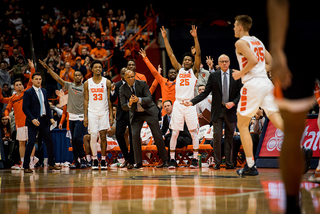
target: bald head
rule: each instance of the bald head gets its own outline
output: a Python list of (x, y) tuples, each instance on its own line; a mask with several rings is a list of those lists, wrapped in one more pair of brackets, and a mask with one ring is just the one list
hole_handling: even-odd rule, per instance
[(125, 72), (124, 78), (125, 80), (129, 86), (133, 86), (135, 79), (135, 73), (131, 70), (127, 69)]
[(218, 60), (218, 64), (223, 72), (226, 72), (229, 68), (230, 64), (230, 60), (228, 56), (224, 54), (223, 54), (219, 56)]

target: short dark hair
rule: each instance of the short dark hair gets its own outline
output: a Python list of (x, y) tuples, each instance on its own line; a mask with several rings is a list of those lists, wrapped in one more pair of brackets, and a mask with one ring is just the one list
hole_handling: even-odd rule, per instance
[(90, 65), (91, 69), (92, 69), (95, 64), (100, 64), (103, 68), (103, 63), (99, 60), (95, 60), (91, 63), (91, 67)]
[(193, 54), (190, 52), (188, 52), (184, 54), (182, 60), (183, 61), (186, 56), (190, 56), (192, 58), (192, 62), (194, 62), (195, 58)]
[(172, 101), (170, 100), (167, 100), (163, 101), (163, 105), (165, 102), (169, 102), (172, 106)]
[(16, 82), (21, 82), (23, 84), (22, 80), (19, 78), (18, 78), (14, 80), (13, 84), (14, 86)]
[(249, 31), (251, 29), (252, 25), (252, 18), (250, 16), (246, 15), (239, 15), (235, 17), (235, 20), (239, 22), (239, 23), (243, 28), (245, 31)]
[(77, 69), (74, 73), (74, 75), (77, 71), (78, 72), (83, 76), (82, 72), (78, 70)]
[(41, 73), (40, 72), (36, 72), (32, 75), (32, 79), (34, 79), (35, 76), (41, 76)]
[(133, 59), (129, 59), (127, 62), (127, 66), (130, 61), (131, 61), (135, 63), (136, 64), (135, 60)]
[(201, 85), (198, 85), (198, 88), (202, 86), (207, 86), (203, 84), (199, 84)]

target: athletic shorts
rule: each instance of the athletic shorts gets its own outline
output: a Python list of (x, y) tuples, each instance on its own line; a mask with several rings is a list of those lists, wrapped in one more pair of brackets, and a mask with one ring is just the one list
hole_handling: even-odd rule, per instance
[(28, 127), (26, 126), (22, 126), (24, 127), (17, 127), (17, 134), (16, 139), (19, 141), (27, 141), (28, 139)]
[(253, 78), (246, 82), (243, 86), (240, 92), (241, 96), (240, 101), (238, 105), (237, 111), (239, 115), (250, 117), (250, 118), (254, 116), (260, 107), (264, 109), (268, 117), (269, 116), (274, 113), (279, 111), (274, 99), (274, 87), (271, 81), (267, 78)]
[(277, 93), (276, 101), (280, 109), (285, 109), (294, 112), (300, 112), (308, 110), (315, 104), (314, 99), (314, 90), (315, 80), (320, 78), (320, 72), (315, 64), (319, 59), (320, 54), (318, 52), (320, 49), (320, 22), (316, 20), (314, 21), (290, 23), (288, 30), (286, 41), (285, 50), (288, 66), (292, 74), (292, 85), (285, 90), (276, 88), (276, 91), (282, 91), (282, 95)]
[(185, 121), (189, 130), (194, 130), (198, 128), (198, 119), (197, 115), (196, 106), (185, 106), (181, 104), (180, 105), (181, 101), (176, 100), (174, 103), (173, 108), (172, 115), (170, 123), (170, 128), (174, 130), (178, 130), (183, 131), (184, 127), (184, 123)]
[(93, 133), (97, 133), (102, 130), (106, 130), (110, 128), (109, 115), (108, 113), (105, 114), (101, 116), (99, 116), (94, 113), (88, 111), (88, 130), (89, 134)]

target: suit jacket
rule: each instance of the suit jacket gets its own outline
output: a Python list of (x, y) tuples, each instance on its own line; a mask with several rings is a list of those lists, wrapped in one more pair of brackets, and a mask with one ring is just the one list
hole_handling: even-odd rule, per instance
[(111, 102), (115, 102), (118, 98), (118, 106), (116, 116), (116, 120), (119, 121), (124, 119), (128, 119), (128, 112), (123, 110), (121, 106), (120, 93), (119, 94), (120, 88), (123, 84), (123, 81), (121, 80), (116, 83), (115, 84), (115, 89), (114, 94), (110, 96), (110, 98)]
[[(36, 92), (32, 86), (31, 88), (25, 91), (23, 97), (23, 111), (26, 116), (26, 126), (34, 126), (32, 122), (30, 122), (34, 119), (40, 120), (40, 102)], [(51, 112), (50, 106), (48, 100), (47, 93), (46, 89), (40, 88), (43, 94), (44, 99), (44, 103), (46, 110), (46, 117), (48, 120), (53, 118)]]
[[(206, 85), (205, 91), (198, 95), (190, 101), (195, 105), (204, 99), (212, 92), (211, 118), (211, 122), (216, 122), (219, 118), (222, 106), (222, 91), (221, 74), (221, 70), (218, 70), (218, 71), (211, 73), (209, 77), (208, 81)], [(229, 102), (232, 102), (236, 105), (230, 109), (227, 109), (227, 114), (229, 122), (233, 123), (236, 122), (236, 113), (237, 105), (240, 99), (240, 90), (242, 86), (241, 79), (240, 79), (236, 81), (232, 76), (232, 69), (229, 69), (230, 74), (229, 76), (230, 80), (229, 87)]]
[[(157, 116), (159, 111), (154, 102), (153, 101), (149, 88), (146, 82), (144, 81), (139, 80), (135, 80), (135, 92), (137, 97), (141, 98), (141, 103), (140, 103), (142, 107), (148, 114), (152, 115)], [(131, 107), (132, 108), (129, 108), (128, 103), (132, 93), (130, 86), (126, 83), (125, 84), (121, 86), (119, 91), (120, 93), (120, 98), (121, 106), (124, 111), (129, 111), (129, 115), (130, 123), (132, 123), (132, 120), (134, 116), (135, 112), (137, 108), (137, 103), (133, 103)]]

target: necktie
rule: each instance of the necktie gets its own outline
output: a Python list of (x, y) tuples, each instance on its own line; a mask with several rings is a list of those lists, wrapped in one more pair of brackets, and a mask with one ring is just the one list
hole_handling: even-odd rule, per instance
[(171, 117), (168, 115), (168, 124), (170, 124)]
[(133, 86), (131, 87), (132, 91), (132, 94), (135, 95), (135, 91)]
[(43, 114), (43, 103), (41, 90), (39, 87), (38, 93), (39, 91), (39, 95), (40, 109), (40, 116), (44, 115)]
[(227, 103), (229, 99), (228, 96), (228, 83), (227, 79), (226, 72), (223, 72), (224, 75), (223, 80), (223, 84), (222, 97), (222, 101), (225, 105)]

